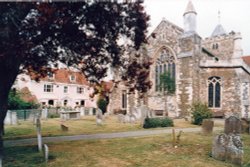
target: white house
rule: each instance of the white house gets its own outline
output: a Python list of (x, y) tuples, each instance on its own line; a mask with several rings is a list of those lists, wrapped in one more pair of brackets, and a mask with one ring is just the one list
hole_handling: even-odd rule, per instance
[(35, 81), (33, 77), (26, 74), (22, 74), (18, 76), (16, 81), (14, 87), (21, 90), (26, 87), (29, 89), (32, 95), (35, 95), (39, 103), (40, 103), (44, 106), (61, 107), (69, 107), (73, 108), (77, 106), (88, 107), (92, 107), (96, 108), (96, 99), (90, 98), (90, 94), (93, 92), (93, 88), (90, 87), (86, 79), (82, 73), (64, 68), (60, 69), (55, 69), (52, 74), (50, 71), (45, 78), (41, 78), (39, 82)]

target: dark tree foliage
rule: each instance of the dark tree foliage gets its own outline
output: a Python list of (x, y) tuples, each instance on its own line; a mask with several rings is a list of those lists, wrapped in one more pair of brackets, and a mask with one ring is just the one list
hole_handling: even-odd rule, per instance
[[(130, 70), (125, 68), (133, 68), (133, 71), (141, 71), (135, 67), (144, 69), (145, 64), (141, 63), (135, 66), (124, 63), (124, 51), (128, 48), (133, 48), (136, 50), (140, 49), (141, 44), (146, 42), (146, 31), (148, 24), (149, 17), (145, 12), (141, 1), (126, 1), (122, 2), (112, 1), (100, 1), (92, 0), (94, 1), (38, 3), (37, 2), (29, 3), (21, 2), (0, 3), (0, 9), (1, 13), (0, 20), (0, 76), (1, 80), (0, 89), (0, 136), (2, 139), (3, 129), (3, 121), (6, 115), (8, 94), (17, 76), (21, 72), (30, 72), (35, 73), (37, 77), (45, 76), (48, 69), (48, 65), (56, 65), (59, 61), (71, 66), (79, 66), (81, 63), (81, 69), (90, 82), (98, 82), (101, 78), (105, 77), (108, 65), (120, 69), (117, 71), (122, 71), (123, 78), (130, 82), (140, 91), (146, 91), (150, 85), (147, 81), (144, 85), (142, 78), (138, 77), (135, 81), (130, 74)], [(126, 43), (120, 43), (119, 39), (125, 39)], [(146, 76), (145, 71), (139, 74)], [(135, 84), (137, 80), (141, 84)], [(128, 76), (123, 71), (127, 71)]]

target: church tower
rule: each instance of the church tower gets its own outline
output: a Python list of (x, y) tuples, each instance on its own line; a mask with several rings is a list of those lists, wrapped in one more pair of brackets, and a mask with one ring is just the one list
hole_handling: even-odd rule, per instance
[(188, 110), (189, 106), (195, 101), (199, 100), (199, 71), (200, 73), (199, 63), (201, 52), (201, 37), (197, 34), (196, 29), (196, 18), (197, 14), (191, 1), (189, 1), (185, 11), (183, 15), (184, 23), (184, 30), (183, 34), (179, 37), (179, 51), (178, 55), (179, 73), (176, 84), (177, 86), (177, 109), (179, 113), (179, 116), (183, 117), (189, 115)]

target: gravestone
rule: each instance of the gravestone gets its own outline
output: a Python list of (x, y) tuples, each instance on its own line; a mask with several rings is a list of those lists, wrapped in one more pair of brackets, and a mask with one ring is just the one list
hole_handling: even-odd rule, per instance
[(213, 120), (207, 119), (203, 119), (202, 124), (202, 132), (205, 134), (211, 134), (213, 132), (214, 122)]
[(246, 119), (247, 118), (242, 118), (241, 121), (241, 132), (244, 133), (249, 133), (249, 130), (250, 120)]
[(41, 123), (39, 118), (37, 118), (36, 121), (36, 127), (37, 133), (38, 147), (39, 152), (42, 151), (42, 143), (41, 128)]
[(230, 162), (234, 164), (241, 165), (242, 165), (243, 161), (243, 145), (239, 134), (235, 134), (231, 133), (229, 134), (220, 134), (215, 137), (213, 142), (212, 153), (212, 157), (218, 160)]
[(45, 162), (47, 163), (48, 162), (49, 154), (49, 149), (47, 145), (45, 143), (44, 146), (44, 154)]
[(17, 114), (18, 113), (14, 112), (8, 110), (6, 116), (4, 120), (4, 124), (9, 125), (16, 125), (18, 121), (17, 120)]
[(102, 125), (103, 119), (102, 109), (101, 111), (98, 107), (97, 109), (96, 116), (96, 124), (98, 125)]
[(234, 134), (240, 134), (241, 132), (241, 122), (239, 118), (235, 116), (231, 116), (225, 120), (225, 122), (224, 133), (227, 134), (233, 133)]
[(48, 115), (48, 110), (49, 109), (45, 108), (43, 109), (42, 110), (41, 117), (42, 119), (46, 119), (47, 121)]
[(80, 116), (85, 116), (85, 111), (84, 107), (80, 107)]
[(70, 129), (66, 126), (62, 124), (61, 125), (61, 130), (65, 132), (69, 130)]

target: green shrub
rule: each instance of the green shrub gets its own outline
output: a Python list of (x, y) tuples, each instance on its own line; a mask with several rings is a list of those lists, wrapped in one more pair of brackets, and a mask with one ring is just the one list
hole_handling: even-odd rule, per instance
[(201, 125), (203, 120), (204, 119), (208, 119), (212, 117), (212, 113), (210, 109), (209, 109), (207, 105), (200, 102), (195, 102), (197, 103), (193, 103), (191, 108), (191, 112), (193, 120), (192, 123), (196, 125)]
[(173, 122), (172, 119), (168, 118), (169, 117), (163, 118), (150, 118), (146, 117), (144, 123), (143, 128), (149, 128), (164, 127), (171, 127), (173, 126)]
[(60, 114), (58, 113), (52, 112), (54, 113), (48, 113), (48, 118), (59, 118), (60, 116)]

